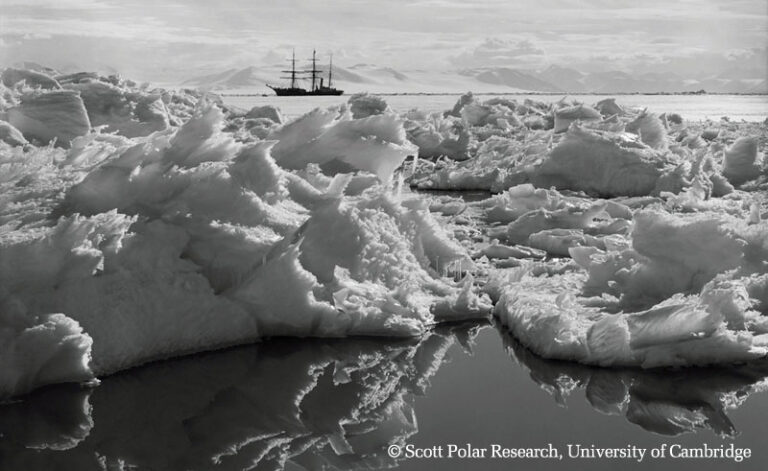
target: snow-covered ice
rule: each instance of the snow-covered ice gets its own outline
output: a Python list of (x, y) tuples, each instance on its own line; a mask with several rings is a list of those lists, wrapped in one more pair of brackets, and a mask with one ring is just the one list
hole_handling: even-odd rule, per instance
[[(554, 104), (498, 98), (482, 101), (468, 93), (446, 113), (394, 112), (380, 96), (356, 95), (345, 105), (316, 110), (288, 122), (274, 106), (240, 110), (197, 92), (158, 90), (117, 77), (86, 73), (58, 77), (12, 69), (3, 72), (0, 99), (0, 396), (19, 394), (49, 383), (85, 381), (149, 361), (281, 335), (303, 337), (422, 336), (439, 322), (486, 316), (492, 311), (522, 345), (543, 356), (603, 366), (673, 366), (739, 362), (768, 355), (768, 215), (765, 125), (728, 122), (690, 123), (671, 115), (660, 116), (605, 100), (592, 105), (564, 99)], [(485, 190), (498, 194), (473, 203), (456, 196), (413, 193), (407, 187), (425, 190)]]
[[(61, 147), (3, 147), (3, 196), (0, 277), (4, 349), (0, 391), (3, 395), (20, 393), (51, 382), (80, 381), (157, 359), (279, 335), (341, 337), (353, 335), (418, 336), (439, 321), (486, 316), (491, 308), (468, 279), (460, 282), (443, 276), (446, 266), (472, 267), (471, 257), (432, 217), (428, 203), (416, 196), (401, 195), (389, 185), (394, 171), (416, 147), (406, 140), (402, 121), (390, 113), (355, 119), (344, 109), (321, 111), (280, 126), (279, 114), (258, 112), (273, 120), (269, 140), (235, 138), (235, 134), (223, 131), (228, 115), (215, 103), (192, 95), (185, 110), (181, 99), (170, 111), (184, 124), (172, 127), (168, 118), (148, 135), (126, 131), (121, 111), (106, 113), (136, 90), (99, 80), (78, 83), (79, 91), (43, 92), (21, 88), (13, 91), (23, 105), (28, 95), (49, 97), (56, 92), (79, 105), (70, 112), (88, 122), (85, 107), (96, 122), (78, 135), (54, 135)], [(62, 124), (66, 115), (58, 99), (39, 103), (40, 114), (49, 106)], [(137, 97), (137, 109), (164, 93), (150, 90)], [(350, 174), (359, 170), (375, 176), (373, 180)], [(357, 186), (356, 196), (346, 196), (347, 186)], [(319, 166), (326, 175), (307, 170)], [(33, 136), (43, 144), (43, 134)]]

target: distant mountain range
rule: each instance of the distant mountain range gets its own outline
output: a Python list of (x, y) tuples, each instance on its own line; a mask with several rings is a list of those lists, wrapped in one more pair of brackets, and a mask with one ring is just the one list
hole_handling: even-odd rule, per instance
[[(470, 91), (481, 93), (539, 92), (548, 93), (669, 93), (705, 91), (711, 93), (768, 94), (768, 81), (763, 71), (736, 67), (730, 68), (718, 75), (696, 80), (668, 73), (648, 72), (635, 75), (620, 71), (586, 73), (570, 68), (554, 65), (539, 71), (524, 70), (505, 67), (485, 67), (454, 71), (416, 70), (401, 71), (372, 64), (358, 64), (348, 67), (333, 66), (333, 83), (348, 94), (357, 92), (400, 93), (459, 93)], [(232, 93), (273, 93), (265, 85), (285, 83), (280, 78), (284, 63), (266, 66), (231, 68), (190, 78), (181, 83), (171, 82), (157, 83), (163, 86), (180, 86)], [(20, 62), (12, 65), (52, 74), (85, 70), (74, 64), (56, 71), (33, 62)], [(97, 71), (106, 75), (119, 73), (112, 67), (103, 64)]]
[[(419, 70), (400, 71), (370, 64), (359, 64), (349, 67), (334, 66), (333, 75), (336, 85), (349, 93), (365, 91), (388, 93), (429, 93), (474, 91), (479, 92), (621, 93), (695, 92), (702, 89), (710, 93), (768, 93), (768, 83), (759, 71), (733, 70), (725, 71), (721, 75), (702, 79), (692, 79), (667, 73), (649, 72), (634, 74), (618, 71), (584, 73), (574, 69), (554, 65), (540, 71), (525, 70), (503, 67), (491, 67), (467, 69), (452, 72)], [(266, 84), (280, 83), (282, 63), (270, 66), (238, 68), (192, 78), (183, 82), (183, 86), (230, 92), (255, 93), (271, 93)]]

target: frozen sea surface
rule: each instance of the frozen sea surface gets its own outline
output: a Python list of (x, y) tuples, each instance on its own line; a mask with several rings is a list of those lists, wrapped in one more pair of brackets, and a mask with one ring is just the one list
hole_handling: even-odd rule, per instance
[(676, 460), (635, 462), (630, 460), (525, 460), (523, 469), (684, 469), (763, 469), (768, 453), (763, 445), (767, 430), (768, 394), (749, 394), (768, 374), (768, 364), (760, 363), (728, 369), (690, 369), (666, 372), (597, 369), (542, 359), (521, 348), (508, 335), (487, 324), (444, 325), (418, 342), (368, 339), (322, 340), (273, 339), (254, 345), (156, 363), (107, 377), (94, 389), (62, 384), (40, 390), (20, 401), (0, 406), (0, 468), (9, 470), (94, 469), (222, 469), (385, 469), (395, 467), (406, 470), (521, 469), (522, 462), (499, 460), (443, 460), (393, 459), (385, 451), (390, 444), (411, 445), (423, 448), (452, 444), (488, 447), (494, 443), (509, 447), (546, 447), (550, 442), (564, 453), (568, 444), (621, 448), (630, 445), (649, 449), (664, 444), (691, 447), (730, 445), (753, 449), (753, 458), (738, 464), (728, 460)]
[[(573, 99), (592, 104), (609, 97), (615, 97), (617, 104), (628, 107), (648, 108), (653, 113), (677, 113), (687, 120), (699, 121), (708, 119), (717, 120), (726, 115), (733, 121), (744, 120), (754, 122), (763, 122), (768, 116), (768, 95), (567, 95), (568, 99)], [(255, 106), (271, 105), (278, 106), (287, 117), (291, 118), (299, 116), (317, 107), (323, 108), (347, 102), (350, 96), (302, 97), (259, 96), (224, 96), (225, 103), (249, 109)], [(450, 110), (459, 97), (453, 94), (446, 95), (387, 95), (383, 97), (394, 111), (403, 112), (416, 108), (430, 112)], [(520, 101), (529, 98), (540, 101), (557, 102), (566, 95), (516, 95), (498, 95)], [(490, 96), (478, 95), (482, 100), (498, 96)]]

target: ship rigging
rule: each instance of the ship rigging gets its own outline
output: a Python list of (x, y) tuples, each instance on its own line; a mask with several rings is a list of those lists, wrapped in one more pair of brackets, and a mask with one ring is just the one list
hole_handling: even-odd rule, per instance
[[(291, 69), (280, 71), (291, 75), (280, 77), (291, 81), (289, 87), (278, 87), (267, 84), (268, 87), (275, 91), (276, 95), (281, 96), (335, 95), (342, 95), (344, 91), (332, 87), (332, 72), (333, 68), (332, 55), (330, 57), (328, 73), (328, 81), (327, 86), (321, 76), (321, 70), (317, 68), (316, 50), (313, 50), (312, 60), (311, 58), (312, 68), (309, 70), (296, 70), (295, 50), (291, 59)], [(299, 86), (300, 74), (309, 74), (311, 85), (309, 90)]]

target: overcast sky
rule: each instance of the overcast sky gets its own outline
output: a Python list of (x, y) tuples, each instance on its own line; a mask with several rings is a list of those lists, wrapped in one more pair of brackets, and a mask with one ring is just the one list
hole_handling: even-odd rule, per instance
[(362, 0), (182, 0), (167, 2), (159, 0), (0, 0), (0, 66), (28, 59), (58, 68), (101, 69), (111, 67), (130, 77), (151, 81), (188, 77), (227, 68), (276, 63), (286, 58), (294, 46), (300, 55), (311, 54), (312, 46), (325, 53), (333, 51), (339, 66), (369, 63), (405, 70), (417, 68), (453, 69), (502, 66), (537, 70), (553, 63), (589, 71), (614, 69), (673, 72), (694, 77), (731, 70), (750, 69), (765, 74), (768, 33), (768, 0)]

